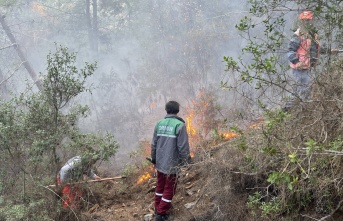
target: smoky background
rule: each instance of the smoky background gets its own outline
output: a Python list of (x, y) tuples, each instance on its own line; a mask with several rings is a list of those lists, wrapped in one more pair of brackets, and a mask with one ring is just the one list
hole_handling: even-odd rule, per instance
[[(55, 45), (62, 45), (77, 53), (78, 64), (82, 66), (85, 62), (97, 62), (97, 69), (93, 76), (89, 78), (87, 84), (93, 88), (91, 93), (84, 93), (72, 102), (90, 106), (90, 115), (78, 123), (83, 132), (110, 131), (121, 145), (115, 159), (101, 165), (112, 173), (118, 174), (130, 161), (129, 153), (137, 149), (140, 141), (150, 141), (155, 123), (165, 115), (164, 104), (169, 100), (176, 100), (183, 106), (179, 115), (184, 118), (200, 91), (210, 91), (216, 94), (217, 100), (221, 107), (220, 120), (239, 116), (243, 118), (254, 117), (260, 113), (252, 101), (261, 98), (250, 86), (236, 84), (239, 75), (229, 75), (225, 70), (224, 56), (238, 56), (248, 41), (243, 37), (235, 27), (243, 17), (249, 15), (249, 6), (247, 1), (201, 0), (185, 1), (179, 0), (161, 1), (157, 0), (127, 1), (122, 0), (114, 1), (101, 0), (97, 1), (34, 1), (26, 0), (17, 2), (9, 8), (3, 3), (1, 12), (17, 41), (36, 73), (44, 75), (47, 54), (55, 49)], [(1, 96), (9, 100), (13, 94), (23, 93), (27, 90), (38, 91), (18, 56), (15, 48), (10, 41), (4, 30), (0, 28), (0, 66)], [(222, 89), (220, 85), (221, 80), (242, 89), (242, 93)], [(266, 93), (272, 107), (283, 97), (279, 93), (275, 100), (275, 91), (271, 90)], [(290, 20), (282, 31), (289, 37), (294, 24)], [(284, 58), (286, 50), (280, 50), (280, 62), (287, 63)], [(286, 17), (291, 20), (297, 12), (287, 12)], [(257, 28), (255, 34), (263, 37), (263, 30)], [(242, 59), (249, 61), (251, 57), (247, 53)], [(275, 12), (274, 16), (278, 16), (282, 12)], [(280, 72), (287, 75), (287, 69)]]

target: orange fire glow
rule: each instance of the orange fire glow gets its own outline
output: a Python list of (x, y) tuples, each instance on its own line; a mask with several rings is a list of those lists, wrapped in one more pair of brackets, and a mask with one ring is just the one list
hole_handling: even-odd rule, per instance
[(195, 153), (192, 151), (190, 153), (190, 157), (193, 158), (194, 158)]
[(260, 121), (248, 127), (250, 128), (250, 129), (258, 127), (262, 124), (263, 124), (263, 122), (265, 121), (261, 120)]
[(238, 136), (238, 134), (232, 132), (228, 132), (226, 133), (222, 133), (221, 136), (223, 136), (224, 139), (228, 139)]
[(190, 112), (188, 116), (186, 116), (187, 128), (186, 126), (187, 132), (190, 136), (191, 136), (196, 134), (196, 130), (192, 124), (192, 122), (194, 115), (194, 110), (190, 110)]
[(137, 182), (137, 184), (140, 184), (144, 182), (145, 181), (146, 181), (151, 178), (151, 176), (149, 172), (145, 172), (144, 174), (140, 176)]
[[(191, 158), (194, 157), (197, 150), (196, 148), (198, 143), (203, 140), (207, 138), (211, 128), (206, 127), (208, 122), (203, 120), (206, 119), (206, 114), (213, 109), (213, 103), (209, 103), (211, 100), (211, 95), (206, 94), (204, 90), (201, 90), (198, 95), (196, 100), (191, 101), (189, 105), (187, 103), (187, 114), (185, 118), (186, 120), (186, 127), (189, 138), (189, 142), (191, 147), (190, 154)], [(217, 131), (220, 138), (218, 141), (218, 139), (213, 141), (213, 146), (222, 141), (231, 139), (240, 136), (240, 134), (231, 131), (223, 132), (223, 128), (219, 128), (224, 125), (215, 125), (214, 123), (214, 127), (218, 126)], [(256, 128), (260, 126), (263, 120), (254, 121), (256, 122), (248, 128)], [(199, 128), (195, 126), (201, 126), (202, 124), (206, 124), (203, 128)]]
[(155, 108), (155, 102), (152, 102), (150, 106), (152, 107), (150, 108)]

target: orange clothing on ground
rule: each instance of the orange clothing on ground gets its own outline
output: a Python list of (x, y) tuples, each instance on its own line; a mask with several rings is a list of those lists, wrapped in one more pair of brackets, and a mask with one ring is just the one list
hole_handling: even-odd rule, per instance
[[(62, 197), (61, 195), (62, 201), (62, 207), (66, 209), (71, 207), (72, 208), (76, 208), (80, 207), (81, 203), (81, 198), (82, 200), (83, 193), (81, 189), (78, 184), (67, 184), (63, 187), (62, 192)], [(59, 178), (57, 178), (57, 181), (58, 185), (61, 185), (61, 182)]]

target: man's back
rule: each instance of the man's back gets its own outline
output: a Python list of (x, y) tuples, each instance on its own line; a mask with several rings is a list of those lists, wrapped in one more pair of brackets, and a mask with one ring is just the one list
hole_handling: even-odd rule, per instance
[(179, 117), (175, 115), (168, 114), (165, 118), (161, 120), (156, 124), (154, 134), (152, 145), (156, 152), (156, 169), (161, 172), (167, 174), (176, 174), (178, 171), (178, 167), (182, 162), (182, 161), (186, 160), (189, 155), (189, 149), (188, 138), (186, 130), (184, 121)]

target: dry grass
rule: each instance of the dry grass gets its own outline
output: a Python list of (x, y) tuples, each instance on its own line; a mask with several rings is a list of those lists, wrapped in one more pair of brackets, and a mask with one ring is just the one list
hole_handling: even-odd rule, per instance
[[(203, 152), (198, 154), (197, 158), (201, 160), (192, 168), (198, 172), (201, 179), (202, 190), (204, 197), (200, 199), (196, 207), (197, 215), (190, 219), (195, 221), (214, 220), (317, 220), (338, 220), (342, 212), (340, 207), (343, 201), (343, 157), (343, 77), (342, 73), (343, 65), (342, 60), (333, 63), (332, 68), (318, 77), (312, 89), (312, 100), (305, 102), (298, 102), (288, 114), (279, 111), (269, 112), (264, 124), (259, 128), (246, 131), (240, 136), (212, 151), (204, 151), (214, 147), (207, 146), (202, 148)], [(258, 205), (253, 208), (248, 208), (249, 196), (253, 196), (258, 191), (262, 196), (258, 201)], [(280, 173), (280, 179), (273, 182), (267, 180), (272, 172)], [(278, 205), (278, 210), (272, 210), (264, 205)], [(278, 199), (277, 203), (272, 203), (274, 198)], [(293, 185), (291, 190), (289, 184)]]

